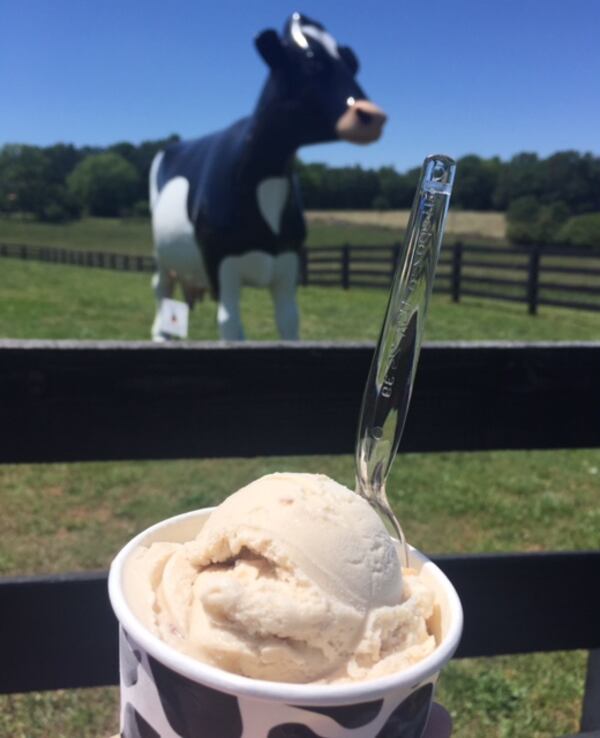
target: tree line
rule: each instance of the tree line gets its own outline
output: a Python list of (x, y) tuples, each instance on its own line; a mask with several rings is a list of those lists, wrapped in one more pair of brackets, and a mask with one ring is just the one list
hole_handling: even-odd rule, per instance
[(43, 221), (57, 222), (77, 218), (84, 214), (105, 217), (117, 217), (123, 215), (148, 215), (148, 175), (151, 163), (156, 153), (170, 143), (180, 139), (175, 133), (167, 138), (153, 141), (145, 141), (137, 145), (124, 141), (104, 148), (59, 143), (48, 147), (17, 144), (7, 144), (0, 149), (0, 214), (24, 213)]
[[(148, 172), (155, 153), (180, 137), (174, 134), (168, 138), (136, 144), (121, 142), (104, 148), (61, 144), (45, 147), (9, 143), (0, 149), (0, 214), (26, 213), (40, 220), (62, 221), (88, 214), (96, 216), (148, 215)], [(525, 242), (555, 239), (575, 217), (581, 223), (597, 222), (600, 232), (600, 157), (575, 151), (562, 151), (545, 158), (526, 152), (517, 154), (507, 161), (470, 155), (459, 158), (452, 204), (453, 209), (507, 211), (510, 240)], [(298, 159), (297, 168), (304, 205), (308, 209), (405, 209), (411, 206), (419, 174), (419, 167), (401, 173), (391, 166), (372, 169), (359, 166), (333, 167), (319, 163), (304, 163)]]

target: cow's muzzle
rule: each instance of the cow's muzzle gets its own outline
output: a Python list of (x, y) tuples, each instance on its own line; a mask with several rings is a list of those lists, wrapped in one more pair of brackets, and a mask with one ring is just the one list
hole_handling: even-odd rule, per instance
[(368, 100), (355, 100), (349, 97), (347, 109), (338, 120), (336, 126), (336, 132), (339, 138), (353, 143), (366, 144), (377, 140), (381, 135), (387, 117), (383, 110)]

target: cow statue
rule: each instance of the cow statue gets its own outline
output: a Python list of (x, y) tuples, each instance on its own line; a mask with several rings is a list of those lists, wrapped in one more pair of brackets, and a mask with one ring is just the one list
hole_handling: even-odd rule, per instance
[(349, 47), (340, 46), (321, 24), (296, 12), (288, 19), (281, 37), (272, 29), (261, 32), (254, 41), (270, 72), (253, 114), (222, 130), (197, 139), (172, 144), (155, 156), (150, 170), (150, 199), (157, 271), (152, 280), (158, 307), (151, 337), (158, 341), (168, 337), (161, 332), (160, 308), (162, 299), (170, 298), (178, 281), (190, 308), (209, 290), (218, 301), (217, 319), (221, 339), (242, 341), (244, 334), (240, 313), (240, 292), (243, 285), (270, 287), (278, 331), (283, 340), (298, 339), (299, 319), (295, 293), (299, 275), (299, 256), (306, 234), (300, 192), (293, 168), (295, 153), (301, 146), (341, 139), (363, 145), (379, 139), (387, 115), (367, 98), (355, 79), (358, 68), (357, 58)]

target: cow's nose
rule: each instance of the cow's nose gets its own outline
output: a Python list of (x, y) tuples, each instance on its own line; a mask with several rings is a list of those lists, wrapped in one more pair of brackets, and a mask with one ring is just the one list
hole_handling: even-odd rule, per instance
[(355, 143), (361, 143), (365, 144), (377, 140), (380, 136), (387, 117), (383, 110), (369, 100), (356, 100), (349, 98), (347, 108), (336, 124), (336, 130), (339, 138)]
[(373, 103), (367, 100), (357, 100), (352, 107), (355, 112), (357, 117), (362, 124), (372, 124), (382, 128), (386, 121), (387, 117), (383, 110)]

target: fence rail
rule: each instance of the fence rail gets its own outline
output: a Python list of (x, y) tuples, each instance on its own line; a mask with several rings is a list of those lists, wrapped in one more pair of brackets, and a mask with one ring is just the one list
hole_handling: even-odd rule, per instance
[[(501, 247), (457, 244), (443, 248), (439, 262), (434, 291), (449, 294), (456, 303), (464, 296), (469, 296), (525, 303), (531, 314), (536, 314), (540, 306), (546, 305), (596, 311), (600, 311), (600, 251), (553, 246)], [(347, 289), (358, 287), (388, 289), (402, 248), (398, 243), (387, 246), (349, 245), (314, 247), (305, 250), (301, 256), (301, 283), (305, 286), (335, 286)], [(7, 257), (121, 271), (153, 272), (157, 266), (152, 256), (99, 251), (77, 250), (45, 246), (0, 243), (0, 257)]]
[[(148, 342), (25, 341), (0, 339), (0, 406), (2, 413), (0, 464), (116, 460), (240, 457), (263, 455), (352, 454), (363, 386), (373, 354), (373, 343), (263, 342), (229, 346), (210, 342), (161, 345)], [(576, 343), (440, 342), (424, 344), (407, 422), (400, 447), (401, 452), (437, 452), (512, 449), (600, 447), (600, 343)], [(281, 423), (281, 407), (294, 423)]]

